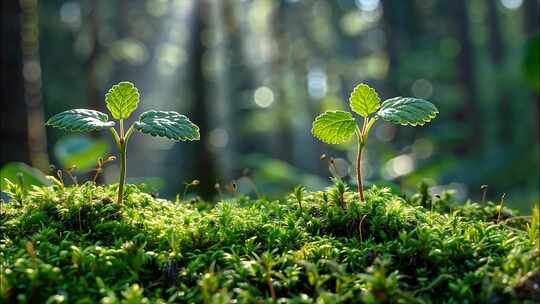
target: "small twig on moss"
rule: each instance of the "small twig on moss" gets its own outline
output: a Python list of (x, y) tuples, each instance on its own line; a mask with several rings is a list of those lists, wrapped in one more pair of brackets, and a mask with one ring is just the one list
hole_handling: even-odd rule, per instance
[(219, 197), (220, 197), (220, 201), (223, 201), (223, 195), (221, 190), (221, 186), (219, 182), (215, 183), (214, 187), (218, 193)]
[(363, 215), (358, 225), (359, 236), (360, 238), (360, 242), (363, 242), (362, 231), (362, 226), (363, 222), (367, 216), (367, 214)]
[(303, 212), (302, 202), (303, 198), (304, 190), (305, 192), (305, 187), (304, 187), (300, 185), (298, 186), (296, 186), (293, 190), (294, 196), (297, 201), (301, 212)]
[(183, 201), (184, 200), (189, 188), (192, 186), (195, 187), (199, 185), (200, 183), (200, 181), (196, 179), (193, 180), (193, 181), (189, 183), (185, 183), (184, 191), (182, 197), (181, 196), (181, 201)]
[(79, 186), (78, 181), (76, 175), (74, 175), (74, 173), (76, 169), (76, 165), (72, 165), (74, 166), (69, 167), (66, 171), (68, 175), (72, 181), (73, 184), (77, 187)]
[(497, 207), (498, 214), (496, 222), (498, 224), (500, 221), (500, 219), (502, 211), (504, 205), (504, 201), (506, 193), (505, 193), (501, 196), (501, 200), (500, 203)]
[(488, 185), (481, 185), (481, 187), (480, 188), (482, 193), (481, 202), (483, 205), (485, 202), (486, 196), (488, 188)]
[(58, 178), (59, 184), (60, 185), (62, 190), (66, 189), (65, 188), (65, 186), (63, 178), (63, 174), (61, 169), (60, 169), (58, 170), (57, 170), (56, 174)]
[(532, 217), (533, 216), (515, 216), (504, 220), (503, 222), (509, 222), (517, 220), (531, 221)]
[(116, 157), (114, 156), (110, 156), (105, 160), (104, 160), (100, 157), (98, 158), (94, 176), (92, 180), (95, 185), (96, 183), (96, 182), (100, 174), (103, 170), (105, 165), (106, 164), (115, 160), (116, 160)]

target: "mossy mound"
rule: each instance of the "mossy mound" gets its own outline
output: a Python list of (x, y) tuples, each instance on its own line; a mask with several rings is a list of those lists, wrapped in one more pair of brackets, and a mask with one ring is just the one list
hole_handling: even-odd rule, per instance
[(35, 188), (26, 195), (15, 195), (12, 202), (2, 204), (0, 223), (0, 264), (2, 268), (0, 290), (3, 301), (9, 303), (160, 303), (243, 303), (272, 302), (273, 295), (277, 302), (302, 303), (380, 303), (481, 302), (485, 303), (534, 302), (540, 300), (540, 255), (535, 243), (538, 233), (537, 220), (516, 218), (508, 209), (499, 215), (497, 206), (491, 203), (481, 206), (477, 204), (454, 205), (449, 196), (434, 198), (425, 193), (406, 198), (393, 194), (387, 189), (374, 187), (367, 191), (366, 203), (359, 203), (356, 193), (347, 192), (342, 184), (322, 192), (305, 193), (300, 206), (294, 197), (273, 201), (238, 198), (212, 205), (202, 202), (172, 202), (155, 198), (132, 185), (127, 187), (125, 203), (121, 207), (114, 202), (116, 186), (100, 187), (89, 183), (78, 187), (68, 188), (57, 187)]

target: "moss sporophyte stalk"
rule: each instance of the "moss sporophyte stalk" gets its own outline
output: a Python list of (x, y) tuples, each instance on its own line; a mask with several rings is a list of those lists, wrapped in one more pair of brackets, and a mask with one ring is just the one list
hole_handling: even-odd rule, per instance
[(140, 93), (133, 83), (123, 81), (111, 87), (105, 96), (106, 107), (118, 123), (118, 131), (115, 127), (116, 123), (108, 120), (108, 115), (99, 111), (86, 109), (73, 109), (56, 114), (47, 121), (46, 125), (75, 132), (84, 132), (102, 130), (108, 130), (112, 135), (119, 151), (121, 164), (119, 178), (117, 203), (122, 203), (126, 176), (127, 158), (127, 143), (135, 130), (145, 134), (163, 137), (177, 141), (191, 141), (200, 139), (199, 128), (185, 116), (173, 111), (157, 111), (153, 110), (142, 113), (137, 121), (132, 124), (126, 129), (124, 123), (137, 108), (140, 100)]
[(351, 94), (349, 100), (349, 104), (352, 111), (363, 117), (363, 122), (360, 126), (350, 111), (328, 111), (321, 114), (314, 119), (312, 130), (312, 134), (317, 138), (326, 143), (333, 144), (340, 144), (350, 140), (354, 133), (357, 138), (356, 174), (357, 178), (359, 196), (361, 201), (365, 201), (363, 190), (361, 165), (362, 153), (365, 146), (370, 131), (375, 122), (379, 119), (396, 124), (415, 126), (422, 125), (432, 120), (439, 113), (437, 108), (433, 104), (426, 100), (408, 97), (396, 97), (388, 99), (381, 103), (380, 99), (376, 91), (372, 88), (365, 84), (358, 84)]

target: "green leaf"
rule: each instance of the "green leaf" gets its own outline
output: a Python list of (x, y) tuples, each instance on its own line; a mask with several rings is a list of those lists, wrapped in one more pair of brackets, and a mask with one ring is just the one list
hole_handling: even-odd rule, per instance
[(328, 111), (316, 117), (313, 123), (312, 134), (317, 138), (326, 143), (333, 144), (339, 144), (345, 142), (350, 139), (350, 138), (355, 131), (357, 126), (356, 120), (352, 116), (351, 112), (337, 111)]
[(74, 109), (59, 113), (50, 118), (46, 123), (46, 125), (71, 131), (77, 131), (81, 132), (105, 129), (112, 127), (116, 124), (112, 121), (108, 121), (108, 115), (99, 111), (84, 109)]
[(355, 87), (349, 99), (351, 109), (358, 114), (364, 117), (366, 117), (372, 113), (376, 112), (380, 106), (380, 99), (376, 91), (372, 88), (365, 84), (360, 84)]
[(96, 160), (100, 157), (105, 155), (109, 148), (107, 141), (100, 139), (94, 139), (88, 136), (82, 135), (77, 135), (73, 136), (65, 136), (55, 143), (53, 150), (55, 157), (64, 168), (68, 168), (74, 165), (77, 165), (77, 170), (86, 171), (95, 168)]
[(39, 170), (28, 165), (24, 163), (18, 162), (9, 162), (2, 167), (0, 171), (0, 175), (1, 189), (3, 190), (8, 188), (4, 179), (7, 179), (16, 184), (20, 183), (19, 182), (19, 178), (16, 174), (20, 174), (23, 184), (23, 189), (29, 189), (31, 185), (40, 186), (47, 186), (51, 183), (46, 179), (44, 174)]
[(107, 108), (115, 119), (120, 120), (127, 119), (131, 114), (137, 107), (140, 99), (140, 95), (138, 90), (133, 83), (129, 82), (120, 82), (112, 87), (105, 95), (105, 100)]
[(140, 132), (154, 136), (158, 136), (165, 137), (172, 140), (185, 141), (199, 140), (200, 138), (199, 128), (194, 124), (185, 116), (173, 111), (148, 111), (141, 114), (138, 121), (134, 123), (134, 128)]
[(377, 117), (389, 122), (397, 124), (414, 126), (419, 125), (423, 125), (427, 122), (431, 121), (439, 112), (437, 108), (433, 104), (426, 100), (407, 97), (396, 97), (387, 100), (382, 103), (381, 109), (377, 112)]

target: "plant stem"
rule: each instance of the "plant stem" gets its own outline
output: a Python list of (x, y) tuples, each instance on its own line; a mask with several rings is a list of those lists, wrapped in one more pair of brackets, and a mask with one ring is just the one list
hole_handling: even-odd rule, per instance
[(121, 137), (120, 144), (120, 152), (121, 164), (120, 175), (118, 191), (118, 198), (117, 202), (118, 204), (122, 204), (123, 200), (123, 196), (125, 180), (126, 176), (126, 169), (127, 157), (126, 144), (125, 140)]
[(126, 167), (127, 159), (126, 150), (127, 139), (125, 136), (124, 129), (123, 120), (119, 120), (120, 129), (120, 133), (118, 143), (120, 154), (121, 161), (120, 176), (118, 190), (118, 196), (117, 203), (122, 205), (123, 201), (124, 188), (126, 173)]
[[(366, 117), (363, 122), (363, 124), (361, 130), (357, 128), (358, 144), (357, 156), (356, 163), (356, 173), (357, 177), (358, 191), (360, 198), (360, 199), (363, 203), (365, 200), (363, 190), (361, 167), (362, 152), (364, 147), (365, 141), (365, 137), (368, 137), (364, 134), (369, 131), (365, 129), (368, 125), (368, 120)], [(369, 128), (372, 125), (370, 124)]]
[(362, 142), (362, 138), (360, 134), (358, 134), (358, 147), (356, 163), (356, 171), (358, 186), (358, 191), (360, 198), (360, 199), (363, 203), (365, 200), (363, 190), (362, 178), (361, 171), (361, 164), (362, 154), (364, 143)]
[(268, 272), (267, 277), (267, 285), (268, 285), (272, 300), (276, 300), (276, 295), (275, 290), (273, 286), (272, 280), (270, 272)]

